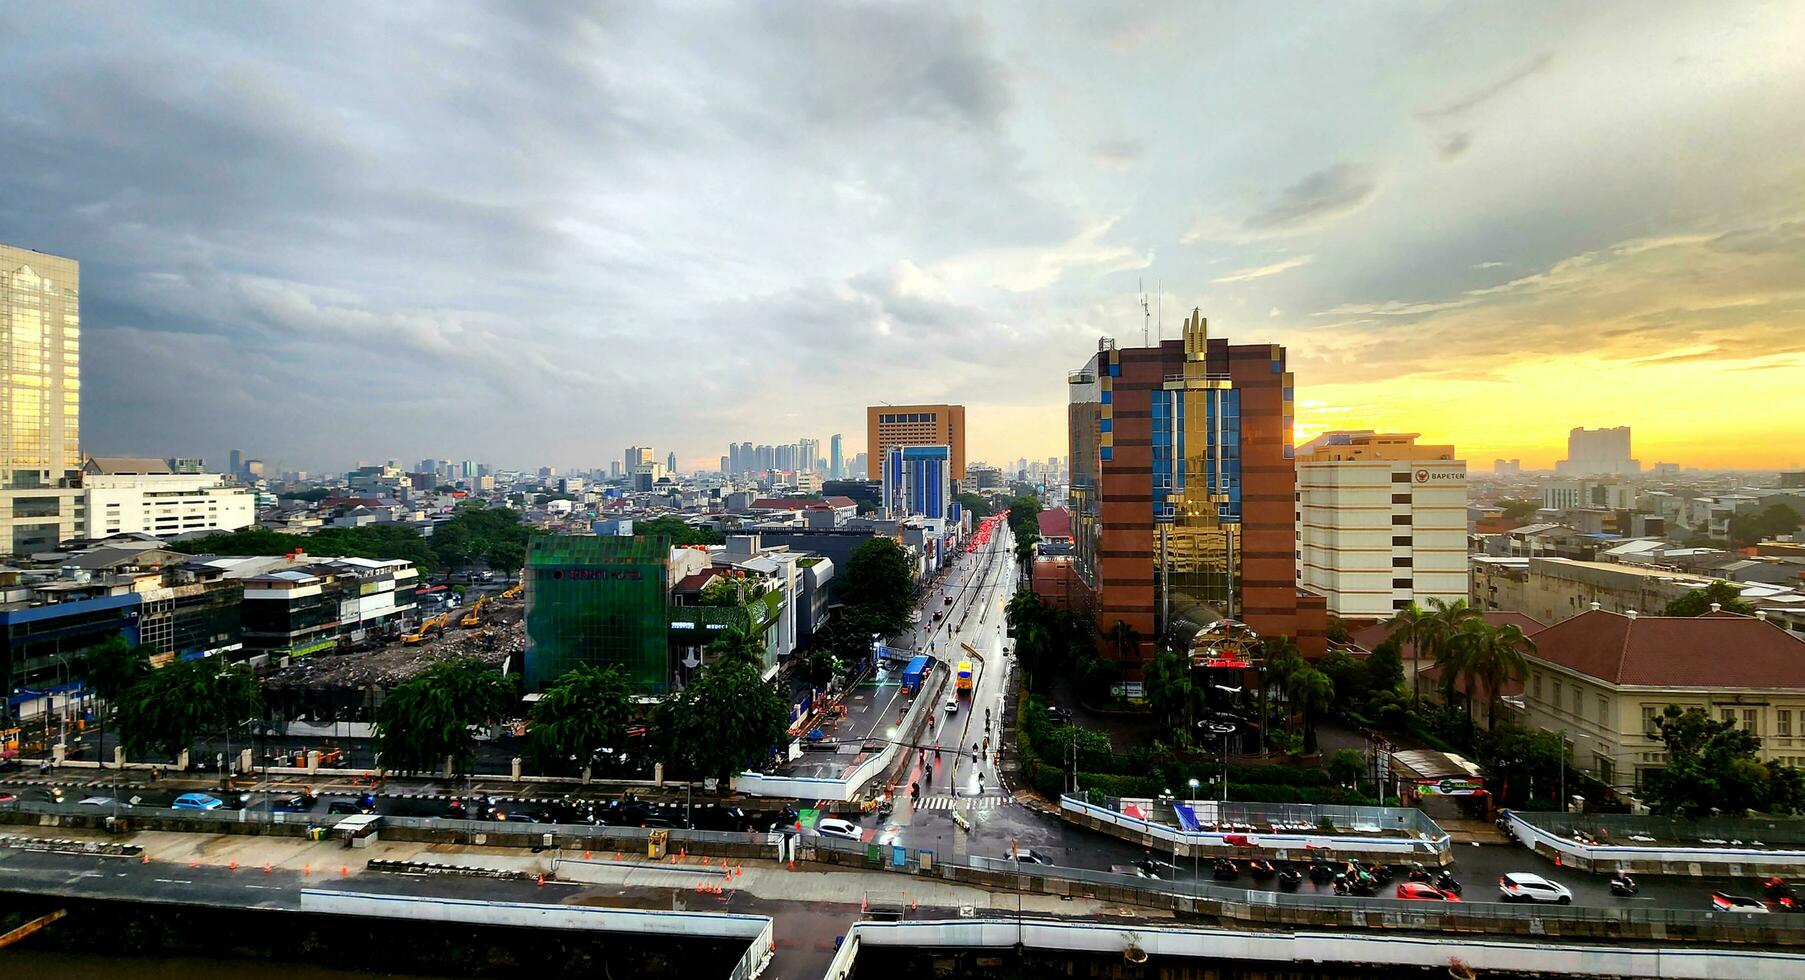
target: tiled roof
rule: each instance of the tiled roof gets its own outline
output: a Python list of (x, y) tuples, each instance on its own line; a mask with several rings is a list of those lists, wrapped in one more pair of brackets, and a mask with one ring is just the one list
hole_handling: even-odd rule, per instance
[(1730, 616), (1677, 617), (1647, 616), (1630, 617), (1600, 610), (1583, 613), (1536, 634), (1537, 659), (1615, 684), (1676, 688), (1704, 688), (1805, 689), (1805, 642), (1773, 624), (1752, 617)]
[(1066, 508), (1054, 508), (1041, 511), (1038, 517), (1040, 532), (1043, 538), (1059, 538), (1070, 537), (1072, 533), (1070, 513)]

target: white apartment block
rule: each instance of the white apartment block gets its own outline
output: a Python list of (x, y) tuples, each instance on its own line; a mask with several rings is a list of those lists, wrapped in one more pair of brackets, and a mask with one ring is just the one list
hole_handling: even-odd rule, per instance
[(1344, 619), (1383, 619), (1412, 602), (1465, 599), (1468, 592), (1466, 520), (1467, 486), (1465, 461), (1454, 459), (1451, 446), (1417, 446), (1414, 436), (1367, 433), (1329, 433), (1297, 451), (1297, 537), (1299, 586), (1326, 596), (1328, 611)]
[(95, 457), (84, 464), (82, 482), (86, 521), (84, 536), (97, 539), (125, 533), (145, 533), (165, 537), (191, 532), (228, 532), (251, 527), (255, 522), (255, 498), (249, 487), (226, 485), (219, 474), (173, 474), (164, 460), (121, 457)]

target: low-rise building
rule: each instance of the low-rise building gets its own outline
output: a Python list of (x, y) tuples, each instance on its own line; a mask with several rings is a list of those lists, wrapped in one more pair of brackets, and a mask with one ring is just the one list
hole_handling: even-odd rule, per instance
[(1734, 722), (1760, 739), (1760, 758), (1799, 767), (1805, 761), (1805, 641), (1760, 618), (1714, 613), (1692, 619), (1590, 609), (1537, 633), (1523, 696), (1528, 725), (1562, 734), (1571, 747), (1575, 765), (1621, 791), (1633, 791), (1666, 762), (1658, 722), (1668, 704), (1701, 709), (1713, 718)]
[(92, 457), (84, 463), (81, 490), (84, 503), (86, 537), (103, 538), (118, 534), (147, 533), (167, 538), (185, 534), (231, 532), (252, 526), (256, 521), (256, 497), (249, 488), (228, 484), (218, 475), (174, 472), (165, 459), (118, 457)]
[(243, 584), (241, 615), (243, 649), (252, 656), (299, 656), (332, 649), (342, 642), (360, 642), (373, 637), (393, 635), (417, 615), (418, 571), (410, 561), (355, 558), (319, 558), (298, 553), (273, 558), (201, 556), (194, 561), (197, 580), (213, 576)]

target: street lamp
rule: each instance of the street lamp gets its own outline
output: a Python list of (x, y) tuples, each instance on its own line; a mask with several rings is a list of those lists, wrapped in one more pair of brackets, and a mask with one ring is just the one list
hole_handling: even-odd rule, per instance
[(1567, 748), (1567, 739), (1570, 733), (1573, 739), (1583, 738), (1590, 739), (1591, 735), (1576, 732), (1571, 733), (1562, 730), (1562, 752), (1560, 758), (1560, 798), (1558, 802), (1560, 812), (1564, 813), (1568, 812), (1567, 795), (1565, 791), (1565, 779)]
[[(1198, 857), (1194, 840), (1191, 847), (1193, 853), (1194, 875), (1194, 881), (1200, 877), (1199, 872)], [(1188, 782), (1192, 792), (1191, 796), (1194, 802), (1197, 798), (1200, 784), (1199, 780), (1195, 778), (1191, 778)]]

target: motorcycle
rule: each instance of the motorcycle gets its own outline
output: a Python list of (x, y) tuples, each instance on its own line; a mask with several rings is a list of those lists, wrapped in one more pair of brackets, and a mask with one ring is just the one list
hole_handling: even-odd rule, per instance
[(1357, 871), (1353, 876), (1344, 873), (1337, 874), (1333, 888), (1335, 894), (1368, 897), (1375, 895), (1378, 889), (1378, 884), (1374, 878), (1369, 875)]
[(1639, 885), (1629, 873), (1620, 871), (1608, 881), (1612, 895), (1625, 897), (1636, 895), (1639, 891)]
[(1235, 863), (1227, 859), (1223, 858), (1214, 861), (1212, 871), (1213, 877), (1218, 880), (1235, 880), (1239, 874), (1239, 869)]
[(1293, 891), (1298, 889), (1304, 879), (1304, 874), (1292, 867), (1286, 867), (1277, 872), (1277, 883), (1282, 890)]
[(1462, 895), (1462, 887), (1459, 881), (1450, 873), (1444, 870), (1435, 880), (1434, 885), (1439, 890), (1458, 896)]
[(1392, 868), (1384, 864), (1374, 863), (1366, 863), (1359, 866), (1363, 872), (1381, 884), (1386, 884), (1391, 882), (1393, 878)]
[(1336, 873), (1332, 865), (1323, 861), (1312, 861), (1309, 870), (1309, 876), (1312, 881), (1320, 884), (1334, 881)]
[(1406, 866), (1407, 880), (1413, 882), (1430, 883), (1433, 879), (1431, 872), (1419, 862), (1411, 861)]
[(1277, 872), (1273, 865), (1263, 859), (1254, 859), (1248, 863), (1248, 869), (1254, 880), (1262, 880), (1272, 878)]
[(1792, 912), (1800, 911), (1801, 909), (1793, 886), (1782, 878), (1775, 876), (1763, 880), (1763, 886), (1766, 896), (1777, 910)]

